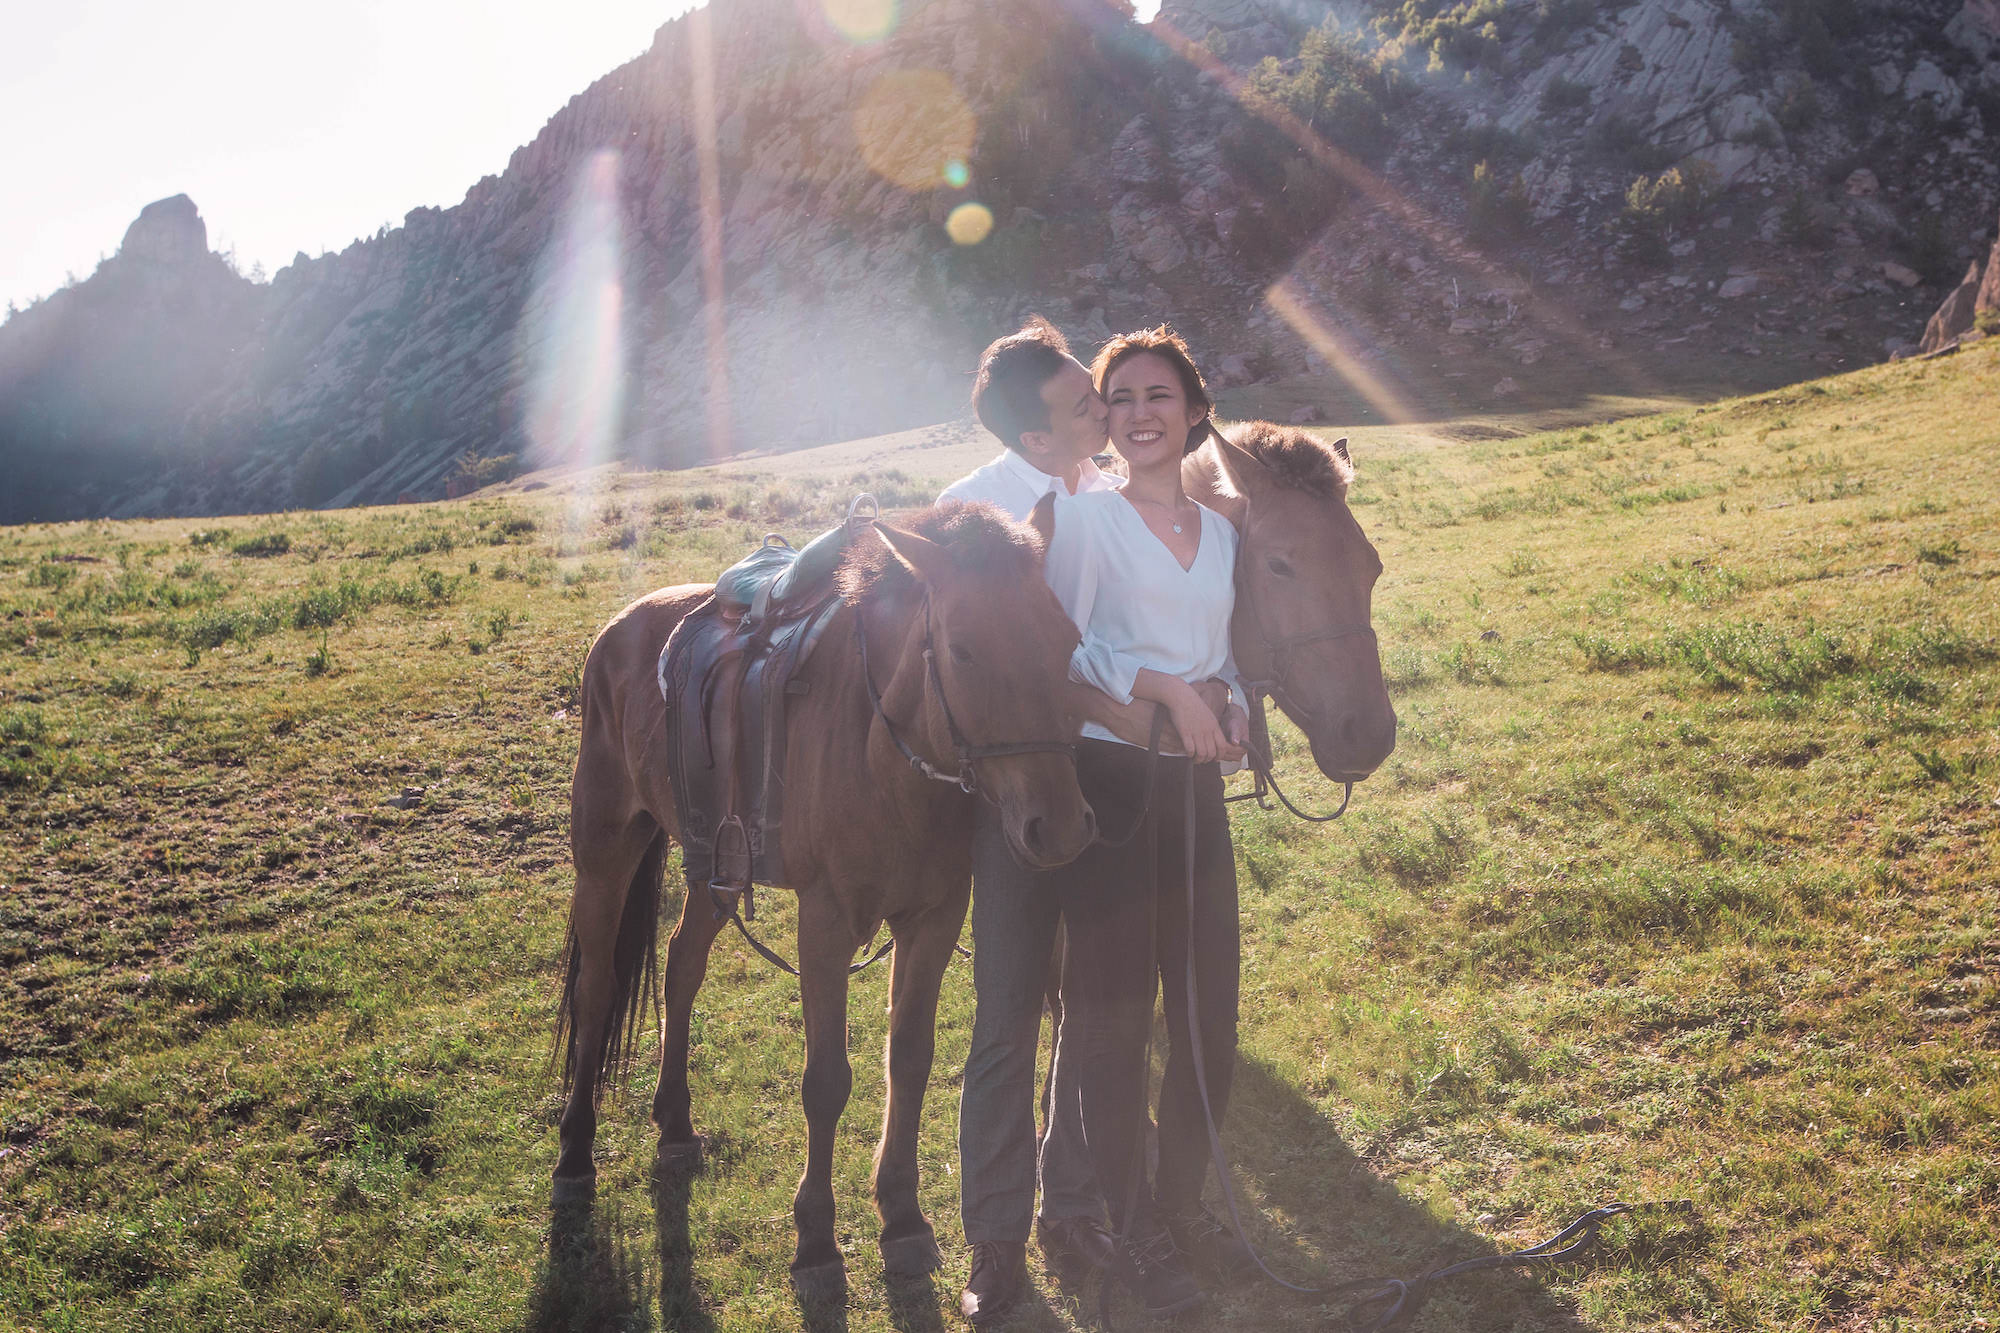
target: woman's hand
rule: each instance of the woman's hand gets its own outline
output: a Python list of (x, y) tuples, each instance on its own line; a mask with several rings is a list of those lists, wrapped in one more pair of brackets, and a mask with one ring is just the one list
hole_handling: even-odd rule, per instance
[(1181, 740), (1181, 751), (1197, 762), (1241, 762), (1243, 749), (1229, 739), (1210, 704), (1194, 686), (1179, 678), (1150, 668), (1139, 668), (1132, 689), (1135, 699), (1145, 699), (1166, 708), (1170, 719)]
[[(1185, 753), (1196, 762), (1240, 762), (1245, 755), (1240, 740), (1231, 736), (1217, 719), (1206, 700), (1191, 686), (1183, 685), (1183, 692), (1173, 692), (1166, 704)], [(1239, 727), (1239, 735), (1247, 726), (1247, 720), (1243, 727)]]

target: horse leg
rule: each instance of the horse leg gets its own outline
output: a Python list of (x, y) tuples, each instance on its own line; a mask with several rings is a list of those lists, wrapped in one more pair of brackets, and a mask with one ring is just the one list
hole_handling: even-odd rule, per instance
[(644, 961), (650, 948), (664, 834), (648, 815), (592, 828), (580, 807), (572, 851), (576, 875), (570, 922), (570, 958), (566, 987), (568, 1101), (559, 1123), (560, 1155), (554, 1172), (553, 1196), (556, 1203), (588, 1197), (594, 1187), (595, 1167), (592, 1159), (599, 1085), (616, 1037), (621, 1011), (646, 998), (633, 990), (646, 984)]
[(895, 928), (889, 1031), (886, 1057), (888, 1086), (883, 1128), (875, 1159), (873, 1181), (877, 1210), (883, 1224), (880, 1245), (885, 1273), (912, 1277), (939, 1269), (943, 1264), (931, 1224), (922, 1211), (918, 1194), (918, 1135), (925, 1091), (934, 1063), (936, 1014), (942, 978), (963, 925), (969, 894), (962, 886), (927, 911)]
[(685, 897), (681, 917), (670, 938), (665, 967), (660, 1076), (652, 1106), (652, 1119), (659, 1129), (656, 1171), (699, 1165), (704, 1145), (692, 1126), (688, 1065), (692, 1008), (705, 978), (712, 944), (725, 925), (708, 893), (690, 888)]
[(790, 1271), (794, 1285), (803, 1300), (834, 1299), (845, 1291), (844, 1266), (836, 1240), (832, 1169), (837, 1123), (851, 1092), (852, 1075), (847, 1048), (848, 968), (857, 946), (828, 886), (816, 885), (799, 896), (800, 989), (806, 1040), (806, 1061), (802, 1084), (802, 1099), (808, 1134), (807, 1162), (793, 1201), (798, 1246)]

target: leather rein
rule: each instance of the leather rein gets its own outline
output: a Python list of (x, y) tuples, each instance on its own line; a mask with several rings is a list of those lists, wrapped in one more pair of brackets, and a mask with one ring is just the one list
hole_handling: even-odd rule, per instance
[(1284, 690), (1289, 655), (1295, 648), (1364, 635), (1373, 640), (1376, 633), (1368, 623), (1342, 623), (1274, 640), (1264, 633), (1258, 616), (1251, 617), (1265, 646), (1272, 673), (1266, 678), (1245, 681), (1250, 735), (1246, 748), (1253, 777), (1252, 790), (1224, 798), (1226, 803), (1254, 800), (1259, 809), (1269, 811), (1275, 808), (1267, 797), (1274, 795), (1286, 811), (1306, 822), (1323, 823), (1338, 819), (1349, 807), (1354, 783), (1345, 781), (1341, 804), (1329, 814), (1315, 814), (1302, 810), (1287, 797), (1275, 777), (1274, 758), (1264, 706), (1265, 698), (1274, 699), (1283, 711), (1297, 719), (1311, 719), (1312, 713), (1296, 704)]

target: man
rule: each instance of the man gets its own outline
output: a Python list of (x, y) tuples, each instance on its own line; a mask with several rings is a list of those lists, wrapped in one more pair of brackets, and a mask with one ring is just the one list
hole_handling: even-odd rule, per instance
[(1116, 488), (1120, 480), (1101, 471), (1091, 459), (1106, 446), (1106, 406), (1093, 387), (1088, 370), (1072, 356), (1062, 332), (1037, 315), (1020, 330), (992, 343), (982, 354), (971, 403), (984, 426), (1007, 447), (992, 461), (948, 486), (939, 498), (992, 503), (1017, 521), (1024, 521), (1042, 497), (1061, 486), (1066, 494)]
[[(974, 1256), (960, 1311), (975, 1326), (1003, 1317), (1028, 1289), (1025, 1255), (1038, 1179), (1033, 1107), (1036, 1059), (1044, 990), (1062, 907), (1045, 885), (1015, 864), (993, 811), (982, 805), (974, 843), (973, 927), (976, 1015), (960, 1098), (961, 1219)], [(1058, 486), (1067, 494), (1114, 488), (1120, 483), (1091, 460), (1107, 444), (1105, 405), (1058, 329), (1034, 316), (1022, 329), (991, 344), (981, 358), (972, 396), (975, 413), (1005, 447), (994, 460), (946, 488), (940, 498), (989, 502), (1019, 521)], [(1104, 1265), (1113, 1251), (1074, 1107), (1051, 1108), (1049, 1133), (1040, 1153), (1042, 1245), (1052, 1263)]]

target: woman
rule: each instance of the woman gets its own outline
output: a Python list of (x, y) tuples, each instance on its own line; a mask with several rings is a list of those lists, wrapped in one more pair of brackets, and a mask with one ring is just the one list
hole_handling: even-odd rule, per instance
[[(1229, 648), (1237, 536), (1229, 521), (1186, 496), (1180, 481), (1181, 459), (1210, 435), (1211, 400), (1182, 340), (1164, 327), (1115, 338), (1095, 358), (1092, 376), (1108, 407), (1110, 440), (1127, 465), (1124, 488), (1060, 498), (1045, 575), (1082, 633), (1071, 674), (1122, 702), (1146, 700), (1165, 710), (1186, 752), (1159, 758), (1148, 806), (1148, 752), (1086, 723), (1078, 757), (1079, 775), (1101, 825), (1114, 840), (1146, 813), (1147, 825), (1129, 844), (1096, 846), (1067, 871), (1072, 887), (1062, 907), (1069, 939), (1063, 977), (1065, 1020), (1053, 1095), (1058, 1105), (1077, 1097), (1093, 1169), (1123, 1243), (1113, 1269), (1151, 1313), (1167, 1314), (1194, 1304), (1201, 1294), (1185, 1270), (1183, 1247), (1221, 1262), (1234, 1262), (1233, 1242), (1200, 1207), (1209, 1147), (1188, 1029), (1187, 787), (1193, 785), (1194, 962), (1209, 1105), (1219, 1122), (1226, 1106), (1235, 1055), (1238, 953), (1236, 885), (1219, 761), (1240, 761), (1248, 724)], [(1144, 1179), (1142, 1150), (1147, 1098), (1145, 1055), (1157, 974), (1164, 982), (1171, 1044), (1159, 1110), (1159, 1167), (1151, 1188)], [(1220, 723), (1194, 685), (1217, 675), (1230, 682), (1237, 698)]]

